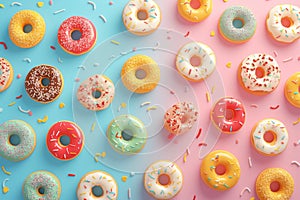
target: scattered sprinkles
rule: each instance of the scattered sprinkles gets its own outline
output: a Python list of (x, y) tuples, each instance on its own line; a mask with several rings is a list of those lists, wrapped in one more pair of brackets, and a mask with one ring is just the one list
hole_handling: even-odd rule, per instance
[(229, 68), (231, 68), (232, 64), (233, 63), (229, 62), (227, 64), (226, 62), (226, 67)]
[(95, 9), (96, 11), (96, 4), (92, 1), (88, 1), (88, 4), (92, 5), (94, 11)]
[(42, 7), (44, 6), (44, 2), (37, 2), (37, 7), (41, 8)]
[(2, 4), (0, 4), (0, 8), (4, 8), (6, 7)]
[(183, 157), (183, 162), (186, 163), (187, 159), (187, 157), (188, 153), (186, 151)]
[(128, 199), (131, 199), (131, 188), (128, 188)]
[(293, 60), (293, 58), (291, 57), (288, 58), (281, 61), (284, 62), (288, 62)]
[(252, 168), (253, 164), (252, 166), (252, 161), (251, 157), (248, 157), (248, 163), (250, 168)]
[(258, 108), (258, 105), (256, 104), (251, 104), (250, 107), (257, 108)]
[(16, 102), (10, 102), (12, 103), (8, 104), (8, 106), (12, 106), (16, 104)]
[(55, 15), (63, 12), (67, 10), (65, 9), (62, 9), (58, 10), (52, 13)]
[(121, 179), (123, 182), (126, 182), (128, 177), (126, 176), (122, 176)]
[(59, 63), (63, 63), (63, 61), (59, 56), (58, 59), (57, 59)]
[(202, 128), (200, 128), (197, 134), (196, 138), (197, 140), (200, 136), (202, 131)]
[(59, 105), (60, 110), (61, 109), (65, 107), (65, 105), (62, 101)]
[(297, 161), (293, 161), (290, 163), (298, 166), (296, 167), (300, 167), (300, 163)]
[(246, 190), (248, 192), (251, 193), (251, 189), (249, 187), (245, 187), (240, 193), (240, 196), (241, 198)]
[(0, 42), (1, 46), (2, 44), (4, 48), (6, 51), (8, 49), (6, 43), (4, 42)]
[(68, 176), (71, 177), (75, 177), (76, 175), (72, 173), (69, 173)]
[(48, 116), (46, 114), (43, 119), (40, 119), (40, 118), (36, 121), (39, 123), (46, 123), (48, 120)]
[(151, 102), (144, 102), (140, 104), (140, 108), (141, 107), (151, 104)]
[(23, 61), (29, 63), (31, 63), (31, 59), (29, 58), (24, 58)]
[(22, 6), (22, 3), (18, 2), (13, 2), (12, 1), (11, 6), (16, 6), (14, 5), (21, 6)]
[(300, 121), (300, 118), (297, 119), (297, 120), (293, 122), (293, 125), (297, 125)]
[[(21, 108), (23, 107), (19, 106), (18, 105), (18, 110), (23, 113), (28, 114), (30, 115), (28, 116), (32, 116), (32, 114), (31, 110), (25, 110)], [(13, 106), (15, 103), (14, 101), (14, 103)]]
[(279, 108), (280, 106), (281, 105), (277, 105), (275, 106), (270, 106), (270, 109), (275, 110)]
[(98, 16), (102, 19), (102, 20), (105, 24), (107, 21), (108, 20), (104, 17), (106, 16), (103, 16), (102, 14)]
[(91, 132), (94, 132), (96, 124), (96, 122), (94, 122), (91, 127)]
[(111, 40), (111, 44), (112, 43), (116, 45), (120, 45), (120, 42), (119, 42), (115, 40)]
[(4, 180), (2, 184), (2, 191), (5, 195), (8, 191), (9, 193), (9, 189), (6, 185), (6, 182), (10, 179), (7, 178), (5, 179)]
[(147, 108), (147, 112), (151, 111), (152, 110), (156, 110), (158, 108), (156, 106), (152, 106)]
[(190, 33), (190, 31), (188, 31), (184, 36), (184, 37), (188, 37)]
[(17, 78), (20, 79), (21, 78), (21, 74), (17, 74)]
[(207, 146), (208, 144), (204, 142), (201, 142), (197, 145), (200, 146)]
[(22, 94), (18, 96), (17, 95), (16, 99), (21, 99), (22, 98)]
[(206, 98), (207, 102), (210, 102), (211, 98), (209, 92), (206, 92)]
[(278, 55), (278, 53), (274, 50), (273, 52), (275, 57), (279, 56)]
[(51, 45), (50, 47), (52, 50), (56, 50), (56, 47)]
[(215, 35), (215, 31), (211, 31), (210, 34), (211, 37), (214, 37)]
[(3, 165), (1, 168), (3, 172), (7, 175), (11, 175), (11, 172), (7, 171)]

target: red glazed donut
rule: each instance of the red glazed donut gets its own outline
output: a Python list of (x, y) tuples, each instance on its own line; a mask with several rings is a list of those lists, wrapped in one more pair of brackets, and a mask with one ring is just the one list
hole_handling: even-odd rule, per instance
[(60, 121), (51, 126), (51, 127), (48, 132), (46, 140), (47, 145), (48, 149), (52, 155), (58, 159), (63, 160), (69, 160), (73, 159), (78, 156), (82, 149), (84, 144), (84, 136), (82, 131), (75, 123), (67, 121)]
[(217, 101), (213, 108), (211, 112), (211, 119), (216, 127), (221, 131), (224, 133), (228, 133), (229, 134), (237, 132), (243, 125), (245, 121), (245, 110), (241, 102), (231, 97), (224, 97)]
[(76, 55), (81, 55), (86, 53), (92, 49), (96, 42), (97, 38), (96, 28), (95, 27), (91, 21), (83, 17), (77, 16), (73, 16), (63, 21), (59, 28), (57, 38), (58, 36), (58, 42), (62, 49), (71, 54)]

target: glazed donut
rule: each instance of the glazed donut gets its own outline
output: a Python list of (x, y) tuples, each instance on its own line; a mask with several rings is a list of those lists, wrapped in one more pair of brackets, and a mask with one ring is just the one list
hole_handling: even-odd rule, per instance
[(46, 25), (44, 20), (42, 16), (38, 13), (32, 10), (23, 10), (18, 12), (11, 18), (10, 23), (8, 28), (9, 36), (12, 42), (17, 46), (23, 48), (30, 48), (35, 46), (39, 43), (40, 43), (43, 38), (45, 34), (46, 29)]
[(160, 70), (156, 62), (151, 58), (145, 55), (137, 55), (130, 57), (124, 64), (121, 73), (121, 78), (124, 85), (127, 89), (133, 92), (138, 93), (146, 93), (152, 91), (157, 85), (160, 79)]
[(84, 144), (84, 135), (81, 129), (75, 123), (68, 121), (59, 121), (52, 125), (48, 131), (47, 137), (46, 140), (47, 147), (50, 153), (56, 158), (60, 160), (70, 160), (76, 158), (80, 153), (83, 148)]
[(25, 122), (21, 120), (9, 120), (0, 125), (0, 156), (1, 156), (8, 160), (17, 162), (25, 159), (30, 156), (33, 152), (35, 148), (36, 144), (36, 136), (35, 132), (31, 126)]
[(99, 170), (95, 170), (84, 175), (81, 179), (78, 185), (77, 190), (77, 196), (78, 200), (116, 200), (118, 196), (118, 187), (117, 183), (113, 177), (109, 174), (105, 172)]
[(199, 4), (200, 4), (198, 8), (193, 8), (191, 5), (192, 0), (178, 0), (177, 2), (177, 6), (179, 14), (186, 20), (192, 22), (199, 22), (205, 19), (211, 14), (212, 8), (212, 0), (199, 0)]
[(211, 188), (217, 190), (222, 191), (230, 189), (235, 186), (238, 181), (240, 177), (240, 167), (239, 163), (237, 159), (234, 155), (229, 152), (222, 150), (217, 150), (208, 154), (202, 161), (200, 169), (201, 179), (202, 177), (203, 182)]
[(7, 89), (10, 85), (13, 79), (13, 70), (12, 66), (9, 62), (9, 61), (4, 58), (1, 58), (0, 56), (0, 92), (2, 92)]
[(58, 42), (62, 49), (68, 53), (71, 54), (76, 55), (80, 55), (84, 54), (88, 52), (93, 48), (96, 43), (97, 37), (96, 29), (93, 23), (89, 20), (83, 17), (79, 16), (73, 16), (63, 21), (58, 30), (57, 36)]
[(164, 116), (164, 128), (169, 132), (176, 135), (182, 134), (188, 132), (193, 126), (197, 119), (199, 113), (195, 107), (192, 103), (182, 102), (175, 104), (167, 110)]
[[(294, 182), (293, 178), (290, 173), (285, 170), (286, 169), (278, 168), (268, 168), (264, 170), (258, 175), (258, 176), (256, 180), (256, 193), (259, 199), (262, 200), (289, 200), (291, 197), (294, 191)], [(279, 186), (276, 191), (272, 191), (271, 186), (272, 182)]]
[(284, 91), (286, 99), (294, 106), (298, 108), (300, 108), (300, 72), (296, 72), (290, 77), (288, 79), (285, 84), (285, 88)]
[(38, 171), (31, 173), (25, 180), (23, 184), (23, 194), (24, 200), (38, 200), (42, 199), (49, 200), (59, 200), (60, 198), (61, 191), (61, 187), (59, 179), (53, 174), (47, 171)]
[(164, 200), (171, 199), (175, 197), (181, 190), (183, 185), (183, 175), (181, 171), (181, 170), (177, 164), (166, 160), (162, 160), (164, 161), (159, 161), (152, 164), (147, 168), (144, 174), (144, 187), (148, 194), (155, 198), (155, 199)]
[(77, 91), (77, 97), (79, 102), (86, 108), (93, 111), (98, 111), (106, 109), (111, 103), (114, 97), (115, 92), (115, 88), (113, 83), (109, 78), (104, 75), (95, 74), (87, 79), (81, 83)]
[(234, 43), (242, 43), (246, 42), (252, 38), (255, 33), (256, 29), (256, 19), (252, 11), (245, 7), (241, 6), (233, 6), (226, 9), (221, 16), (219, 20), (218, 27), (218, 29), (222, 37), (228, 41)]
[[(181, 48), (177, 54), (176, 61), (176, 66), (179, 73), (182, 76), (186, 79), (192, 81), (200, 81), (208, 77), (215, 70), (216, 64), (216, 58), (214, 53), (211, 48), (204, 44), (199, 42), (191, 42), (186, 44)], [(193, 64), (192, 59), (198, 60), (198, 63)]]
[(109, 143), (112, 147), (113, 149), (119, 153), (127, 154), (130, 155), (138, 153), (143, 149), (146, 142), (147, 136), (147, 132), (145, 127), (142, 121), (141, 121), (137, 118), (131, 115), (120, 115), (110, 122), (110, 123), (107, 129), (107, 138)]
[(230, 134), (235, 133), (240, 130), (243, 126), (245, 122), (245, 110), (243, 104), (238, 100), (234, 98), (230, 97), (225, 97), (218, 100), (213, 107), (211, 111), (211, 119), (214, 125), (223, 133), (225, 133)]
[(25, 81), (25, 89), (30, 98), (38, 102), (46, 104), (52, 102), (57, 99), (60, 95), (62, 91), (64, 84), (63, 77), (60, 71), (56, 68), (52, 66), (48, 65), (40, 65), (31, 69), (27, 75)]
[(266, 21), (266, 26), (268, 31), (272, 37), (276, 40), (280, 42), (287, 43), (291, 43), (295, 41), (300, 38), (300, 17), (299, 19), (300, 8), (294, 5), (288, 4), (284, 4), (282, 5), (278, 5), (272, 8), (269, 12)]
[[(260, 121), (252, 128), (251, 135), (251, 142), (254, 148), (260, 153), (264, 155), (271, 156), (277, 155), (278, 154), (285, 150), (287, 146), (289, 138), (287, 130), (284, 124), (281, 122), (277, 120), (273, 119), (265, 119)], [(266, 137), (270, 137), (267, 140)]]
[(266, 54), (259, 53), (253, 54), (248, 56), (243, 60), (238, 69), (238, 79), (240, 84), (246, 91), (255, 95), (265, 95), (275, 90), (279, 84), (281, 71), (278, 64), (275, 59), (271, 56)]
[(159, 27), (161, 20), (161, 14), (159, 6), (158, 6), (154, 0), (140, 1), (142, 0), (129, 0), (123, 11), (123, 21), (124, 25), (128, 31), (136, 35), (147, 35), (152, 33)]

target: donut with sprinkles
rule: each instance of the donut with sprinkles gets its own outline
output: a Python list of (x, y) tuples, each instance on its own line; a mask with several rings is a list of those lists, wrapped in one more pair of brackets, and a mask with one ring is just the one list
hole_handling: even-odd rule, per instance
[(12, 66), (9, 61), (4, 58), (0, 58), (0, 92), (2, 92), (8, 88), (12, 82), (13, 78), (13, 70)]

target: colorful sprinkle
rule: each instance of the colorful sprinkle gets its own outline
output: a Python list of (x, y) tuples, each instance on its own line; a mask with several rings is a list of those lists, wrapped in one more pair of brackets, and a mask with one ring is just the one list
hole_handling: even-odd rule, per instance
[(21, 74), (17, 74), (17, 78), (20, 79), (21, 78)]
[(116, 45), (120, 45), (120, 42), (113, 40), (111, 40), (111, 44), (112, 43)]
[(40, 118), (36, 121), (39, 123), (46, 123), (48, 120), (48, 116), (46, 114), (43, 119), (40, 119)]
[(44, 2), (37, 2), (37, 6), (40, 8), (44, 6)]
[(184, 37), (188, 37), (190, 33), (190, 31), (188, 31), (184, 36)]
[(9, 179), (7, 178), (5, 179), (4, 180), (2, 184), (2, 191), (5, 195), (8, 191), (9, 193), (9, 188), (5, 185), (6, 183)]
[(206, 98), (207, 102), (211, 102), (209, 101), (211, 100), (209, 92), (206, 92)]
[(88, 4), (92, 5), (94, 11), (95, 9), (96, 11), (96, 4), (92, 1), (88, 1)]
[(51, 45), (50, 47), (51, 49), (56, 50), (56, 47)]
[(284, 62), (288, 62), (293, 60), (293, 58), (291, 57), (288, 58), (281, 61)]
[(11, 172), (7, 171), (3, 165), (2, 167), (1, 167), (3, 172), (8, 175), (11, 175)]
[[(28, 114), (31, 116), (32, 114), (31, 110), (25, 110), (21, 108), (23, 107), (19, 106), (18, 105), (18, 110), (23, 113)], [(14, 101), (14, 103), (15, 103), (15, 102)]]
[(151, 104), (151, 102), (144, 102), (140, 104), (140, 107), (144, 107), (143, 106)]
[(22, 98), (22, 94), (18, 96), (17, 95), (16, 99), (21, 99)]
[(31, 63), (31, 59), (29, 58), (24, 58), (23, 61), (29, 63)]
[(126, 182), (128, 177), (126, 176), (122, 176), (121, 179), (123, 182)]
[(58, 10), (52, 13), (55, 15), (60, 13), (66, 11), (66, 9), (62, 9)]
[(187, 153), (186, 151), (183, 157), (183, 162), (185, 163), (187, 160)]
[(300, 163), (297, 161), (292, 161), (291, 164), (294, 164), (298, 166), (296, 167), (300, 167)]
[(6, 43), (4, 42), (0, 42), (1, 46), (2, 44), (4, 48), (6, 51), (8, 49)]
[(69, 177), (73, 177), (77, 175), (70, 173), (68, 175)]
[(12, 1), (11, 6), (16, 6), (14, 5), (21, 6), (23, 5), (19, 2), (13, 2)]
[(300, 118), (297, 119), (297, 120), (293, 122), (293, 125), (297, 125), (300, 121)]
[(240, 196), (241, 198), (246, 190), (248, 192), (251, 193), (251, 189), (249, 187), (245, 187), (240, 193)]
[(202, 142), (197, 145), (199, 146), (207, 146), (208, 144), (204, 142)]
[(102, 14), (98, 16), (102, 19), (102, 20), (105, 24), (107, 21), (108, 20), (104, 17), (106, 16), (103, 16)]
[(278, 53), (274, 50), (273, 52), (275, 57), (279, 56), (278, 55)]
[(4, 8), (6, 7), (2, 4), (0, 4), (0, 8)]
[(215, 35), (215, 31), (211, 31), (210, 34), (211, 37), (214, 37)]
[(275, 106), (270, 106), (270, 109), (275, 110), (279, 108), (280, 106), (281, 105), (277, 105)]
[(250, 107), (258, 108), (258, 105), (256, 104), (251, 104)]
[(94, 132), (96, 126), (96, 122), (94, 122), (91, 127), (91, 132)]
[(157, 106), (152, 106), (147, 108), (147, 112), (151, 111), (152, 110), (156, 110), (157, 108)]
[(131, 188), (128, 188), (128, 199), (131, 199)]
[(227, 64), (226, 62), (226, 67), (229, 68), (231, 68), (232, 64), (233, 63), (229, 62)]
[(197, 140), (200, 136), (202, 131), (202, 128), (200, 128), (197, 134), (196, 138)]
[(65, 107), (65, 105), (62, 101), (59, 105), (60, 110), (61, 109)]
[(251, 157), (248, 157), (248, 163), (250, 168), (252, 168), (252, 161)]
[(16, 102), (10, 102), (12, 103), (8, 104), (8, 106), (12, 106), (16, 104)]

